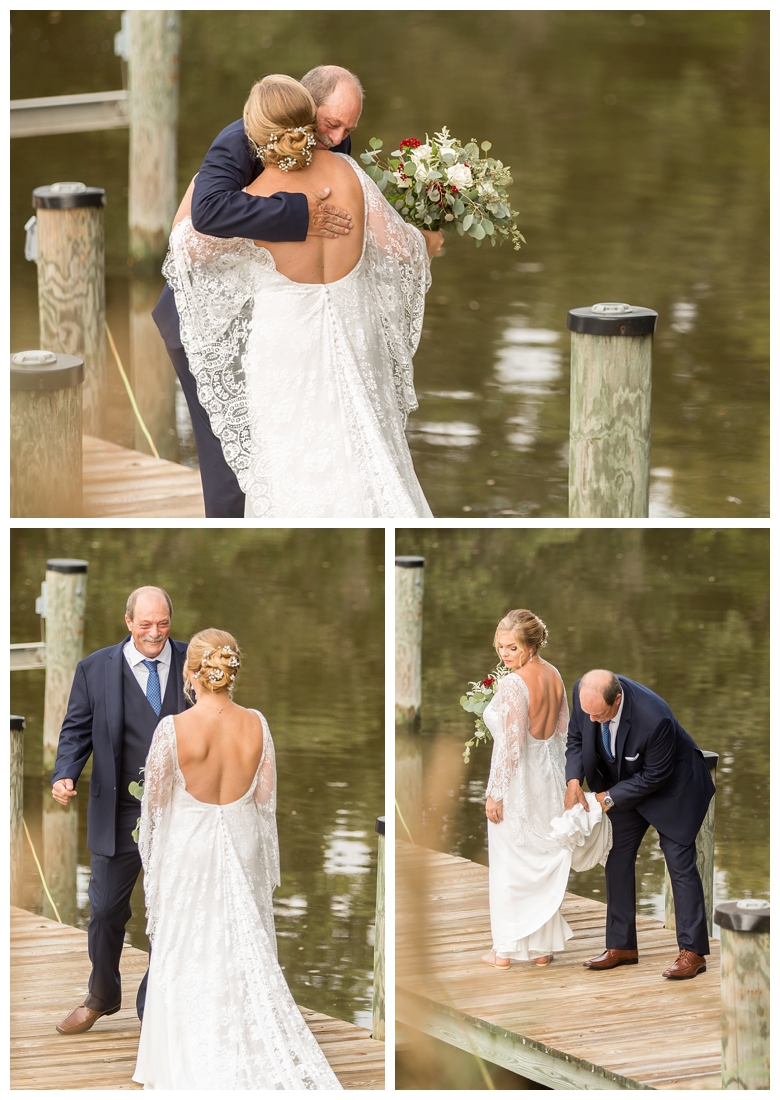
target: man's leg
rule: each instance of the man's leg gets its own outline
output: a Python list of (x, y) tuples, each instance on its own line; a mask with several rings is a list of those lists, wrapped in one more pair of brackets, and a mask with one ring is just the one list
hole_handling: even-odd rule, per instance
[(695, 842), (688, 845), (682, 845), (659, 833), (660, 843), (669, 872), (674, 898), (676, 931), (679, 948), (701, 956), (709, 955), (709, 940), (703, 887), (697, 866)]
[(166, 349), (182, 386), (187, 402), (195, 438), (204, 497), (206, 516), (210, 518), (243, 518), (245, 498), (234, 472), (226, 461), (220, 441), (213, 433), (208, 415), (198, 400), (196, 381), (190, 371), (186, 353), (182, 348), (171, 348), (166, 343)]
[(616, 806), (609, 813), (613, 835), (613, 845), (608, 857), (605, 870), (607, 903), (606, 950), (626, 950), (633, 951), (637, 949), (635, 868), (637, 853), (643, 837), (648, 828), (648, 822), (634, 809), (621, 810)]
[(89, 888), (90, 918), (88, 929), (88, 946), (92, 969), (89, 981), (89, 992), (84, 1002), (88, 1008), (101, 1013), (121, 1005), (121, 980), (119, 968), (126, 925), (131, 915), (130, 897), (141, 869), (141, 861), (137, 849), (110, 857), (92, 854), (92, 871)]

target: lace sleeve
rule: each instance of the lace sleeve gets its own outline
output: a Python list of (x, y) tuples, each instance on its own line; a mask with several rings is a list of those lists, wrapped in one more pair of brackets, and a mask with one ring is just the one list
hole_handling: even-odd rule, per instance
[(152, 939), (159, 907), (160, 885), (159, 865), (161, 848), (167, 829), (168, 813), (173, 793), (176, 773), (175, 762), (176, 747), (174, 726), (172, 717), (167, 717), (160, 722), (155, 730), (144, 770), (144, 790), (141, 808), (141, 821), (139, 829), (139, 850), (144, 870), (144, 888), (147, 912), (147, 933)]
[(246, 491), (252, 448), (253, 411), (247, 399), (243, 360), (251, 323), (254, 299), (265, 268), (273, 262), (266, 250), (258, 248), (250, 241), (238, 238), (220, 239), (197, 233), (188, 216), (172, 230), (169, 249), (162, 272), (174, 293), (180, 324), (181, 341), (197, 386), (198, 400), (208, 414), (212, 430), (220, 440), (226, 460), (236, 474), (242, 490)]
[(561, 736), (565, 739), (567, 734), (569, 721), (569, 712), (565, 686), (561, 678), (562, 694), (562, 700), (557, 723), (554, 732), (555, 736)]
[(365, 256), (368, 281), (392, 364), (397, 401), (404, 419), (417, 407), (413, 375), (413, 358), (421, 338), (425, 295), (431, 283), (430, 266), (424, 237), (418, 229), (406, 223), (387, 201), (377, 186), (350, 157), (345, 157), (359, 176), (363, 191), (365, 207)]
[(524, 753), (529, 727), (529, 712), (527, 690), (520, 676), (510, 673), (501, 680), (497, 694), (483, 714), (484, 719), (493, 737), (493, 746), (490, 774), (486, 793), (496, 801), (502, 801), (506, 794), (510, 779), (517, 771)]
[(274, 746), (267, 720), (259, 711), (255, 711), (263, 724), (263, 751), (254, 790), (254, 800), (258, 813), (264, 850), (264, 863), (267, 873), (267, 885), (271, 893), (280, 883), (280, 870), (278, 836), (276, 822), (276, 771)]

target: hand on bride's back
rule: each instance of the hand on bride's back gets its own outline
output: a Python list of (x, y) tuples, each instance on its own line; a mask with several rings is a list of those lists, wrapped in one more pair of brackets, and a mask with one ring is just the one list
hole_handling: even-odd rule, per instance
[(427, 250), (429, 259), (432, 259), (442, 249), (444, 242), (443, 234), (442, 230), (434, 231), (422, 229), (421, 231), (425, 237)]
[(308, 236), (320, 236), (332, 238), (349, 233), (352, 226), (352, 216), (346, 211), (324, 201), (330, 193), (331, 188), (323, 188), (322, 190), (306, 194), (309, 211), (309, 219)]

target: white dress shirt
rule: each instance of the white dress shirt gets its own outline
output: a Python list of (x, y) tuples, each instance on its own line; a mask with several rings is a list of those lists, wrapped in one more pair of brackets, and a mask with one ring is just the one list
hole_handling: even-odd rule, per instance
[(611, 751), (613, 759), (616, 758), (616, 738), (623, 707), (625, 696), (621, 691), (621, 700), (616, 715), (609, 722), (611, 741)]
[(157, 669), (160, 685), (161, 700), (164, 699), (172, 657), (172, 647), (168, 639), (157, 658), (148, 658), (137, 649), (131, 636), (125, 646), (123, 652), (128, 663), (145, 696), (148, 682), (149, 670), (142, 662), (146, 660), (154, 660), (158, 662)]

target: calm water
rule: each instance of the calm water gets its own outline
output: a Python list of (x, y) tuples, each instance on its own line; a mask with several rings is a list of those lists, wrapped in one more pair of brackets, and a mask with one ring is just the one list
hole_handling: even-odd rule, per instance
[[(763, 11), (539, 12), (185, 12), (182, 19), (179, 185), (182, 192), (216, 133), (239, 114), (251, 81), (269, 70), (301, 74), (316, 63), (338, 62), (360, 73), (368, 96), (355, 141), (357, 152), (376, 134), (390, 143), (446, 125), (460, 138), (488, 139), (515, 176), (514, 201), (528, 245), (521, 253), (453, 239), (436, 264), (416, 370), (420, 409), (410, 421), (410, 439), (419, 475), (436, 516), (561, 516), (567, 513), (568, 309), (604, 300), (628, 301), (660, 312), (654, 355), (652, 516), (768, 516), (768, 13)], [(11, 142), (12, 347), (37, 346), (35, 268), (21, 257), (33, 186), (74, 178), (107, 188), (108, 314), (122, 354), (130, 361), (128, 319), (131, 298), (154, 300), (162, 279), (134, 280), (125, 260), (128, 133), (117, 131)], [(120, 12), (25, 11), (12, 14), (11, 93), (14, 98), (119, 88), (123, 77), (112, 47)], [(136, 436), (118, 377), (108, 399), (107, 431), (117, 441), (131, 446)], [(168, 456), (193, 461), (186, 413), (161, 431)]]
[[(280, 959), (297, 1002), (331, 1015), (370, 1026), (376, 889), (376, 817), (384, 812), (384, 626), (383, 531), (212, 531), (46, 530), (13, 532), (11, 564), (11, 641), (32, 641), (40, 637), (40, 621), (33, 610), (48, 557), (79, 557), (89, 561), (84, 653), (115, 643), (125, 636), (124, 600), (131, 589), (152, 580), (170, 592), (174, 606), (174, 638), (185, 639), (209, 624), (234, 632), (246, 656), (236, 696), (237, 703), (262, 709), (269, 721), (276, 747), (279, 784), (278, 815), (283, 883), (274, 896)], [(26, 716), (24, 817), (40, 850), (42, 798), (50, 798), (50, 784), (41, 777), (44, 672), (16, 672), (11, 679), (11, 712)], [(86, 820), (80, 815), (78, 925), (87, 927), (89, 855), (85, 847)], [(135, 890), (129, 942), (146, 949), (141, 884)], [(41, 912), (42, 892), (31, 858), (24, 873), (28, 906)]]
[[(769, 895), (769, 691), (768, 532), (756, 530), (542, 530), (400, 531), (397, 537), (398, 553), (425, 556), (422, 732), (415, 739), (425, 763), (424, 829), (433, 847), (487, 863), (484, 797), (491, 749), (476, 751), (467, 767), (459, 757), (474, 725), (458, 703), (469, 682), (485, 676), (496, 664), (492, 641), (496, 623), (511, 607), (531, 607), (547, 624), (551, 640), (543, 655), (561, 671), (570, 702), (573, 682), (591, 667), (607, 667), (649, 686), (669, 703), (679, 721), (703, 749), (719, 752), (716, 804), (716, 901)], [(655, 832), (650, 830), (640, 850), (637, 880), (640, 912), (662, 917), (663, 861)], [(570, 877), (569, 890), (605, 901), (602, 868)], [(413, 753), (415, 738), (402, 740), (400, 752)]]

